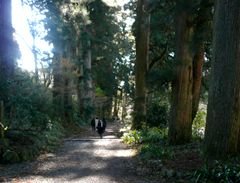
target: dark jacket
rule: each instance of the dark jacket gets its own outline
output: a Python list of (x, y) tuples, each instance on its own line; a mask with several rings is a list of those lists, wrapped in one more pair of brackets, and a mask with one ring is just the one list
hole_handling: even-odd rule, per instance
[(103, 122), (99, 120), (97, 127), (98, 133), (100, 134), (104, 132), (105, 126)]
[(95, 126), (95, 119), (93, 118), (91, 122), (91, 126)]

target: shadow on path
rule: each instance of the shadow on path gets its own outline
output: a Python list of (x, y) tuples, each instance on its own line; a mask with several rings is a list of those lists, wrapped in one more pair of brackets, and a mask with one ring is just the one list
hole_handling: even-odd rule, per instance
[(51, 183), (66, 183), (70, 182), (77, 183), (130, 183), (145, 183), (164, 182), (161, 180), (151, 180), (149, 174), (142, 172), (139, 166), (133, 150), (128, 148), (115, 134), (119, 128), (119, 125), (110, 123), (108, 125), (105, 133), (103, 139), (95, 132), (90, 131), (90, 128), (85, 130), (85, 132), (78, 137), (73, 139), (66, 139), (60, 149), (56, 152), (43, 155), (39, 157), (37, 168), (30, 174), (23, 174), (11, 182), (25, 183), (30, 182), (36, 183), (40, 182)]

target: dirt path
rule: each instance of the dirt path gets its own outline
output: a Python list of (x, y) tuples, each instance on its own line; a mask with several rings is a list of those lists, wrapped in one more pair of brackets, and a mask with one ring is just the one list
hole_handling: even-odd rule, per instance
[[(140, 168), (133, 150), (126, 147), (126, 145), (114, 134), (120, 127), (116, 124), (108, 123), (108, 124), (102, 140), (96, 132), (92, 132), (90, 128), (86, 129), (85, 133), (74, 139), (66, 139), (62, 146), (57, 152), (45, 154), (38, 158), (34, 171), (30, 171), (29, 173), (21, 173), (17, 178), (10, 181), (5, 181), (5, 182), (28, 183), (131, 183), (148, 183), (162, 182), (164, 181), (151, 179), (148, 173)], [(16, 165), (26, 168), (26, 165), (22, 164), (23, 165)], [(5, 167), (9, 169), (12, 167)]]

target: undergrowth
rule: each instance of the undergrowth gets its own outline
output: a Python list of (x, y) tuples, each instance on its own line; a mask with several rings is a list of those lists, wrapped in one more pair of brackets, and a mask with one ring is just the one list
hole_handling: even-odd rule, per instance
[(235, 162), (237, 161), (232, 162), (229, 160), (226, 162), (221, 162), (216, 160), (215, 163), (214, 163), (210, 165), (206, 162), (205, 167), (203, 170), (196, 170), (193, 176), (194, 180), (194, 182), (199, 183), (197, 182), (206, 183), (235, 183), (240, 182), (240, 165)]
[(131, 146), (137, 146), (139, 157), (142, 162), (146, 162), (148, 164), (151, 162), (158, 162), (159, 159), (166, 159), (164, 158), (170, 159), (174, 157), (174, 153), (172, 150), (172, 148), (166, 145), (167, 132), (167, 128), (163, 129), (160, 129), (155, 127), (151, 128), (147, 128), (143, 130), (137, 131), (138, 130), (133, 130), (132, 131), (130, 127), (126, 127), (120, 131), (124, 131), (122, 138), (123, 142)]

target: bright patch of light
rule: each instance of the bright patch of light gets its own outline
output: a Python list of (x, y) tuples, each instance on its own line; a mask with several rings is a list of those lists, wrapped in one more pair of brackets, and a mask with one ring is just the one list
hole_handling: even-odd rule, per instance
[[(31, 50), (32, 48), (33, 43), (33, 39), (30, 33), (28, 22), (28, 20), (33, 21), (34, 21), (34, 19), (38, 20), (45, 18), (41, 15), (32, 16), (31, 8), (27, 6), (22, 7), (21, 0), (12, 0), (12, 19), (13, 27), (15, 30), (15, 36), (14, 36), (17, 41), (19, 45), (22, 57), (18, 62), (19, 66), (26, 69), (30, 71), (35, 69), (34, 58)], [(46, 41), (42, 40), (42, 38), (44, 35), (44, 30), (43, 25), (38, 25), (38, 29), (37, 30), (41, 33), (39, 37), (36, 37), (35, 43), (36, 47), (40, 49), (42, 51), (40, 52), (46, 51), (50, 52), (51, 48)]]

